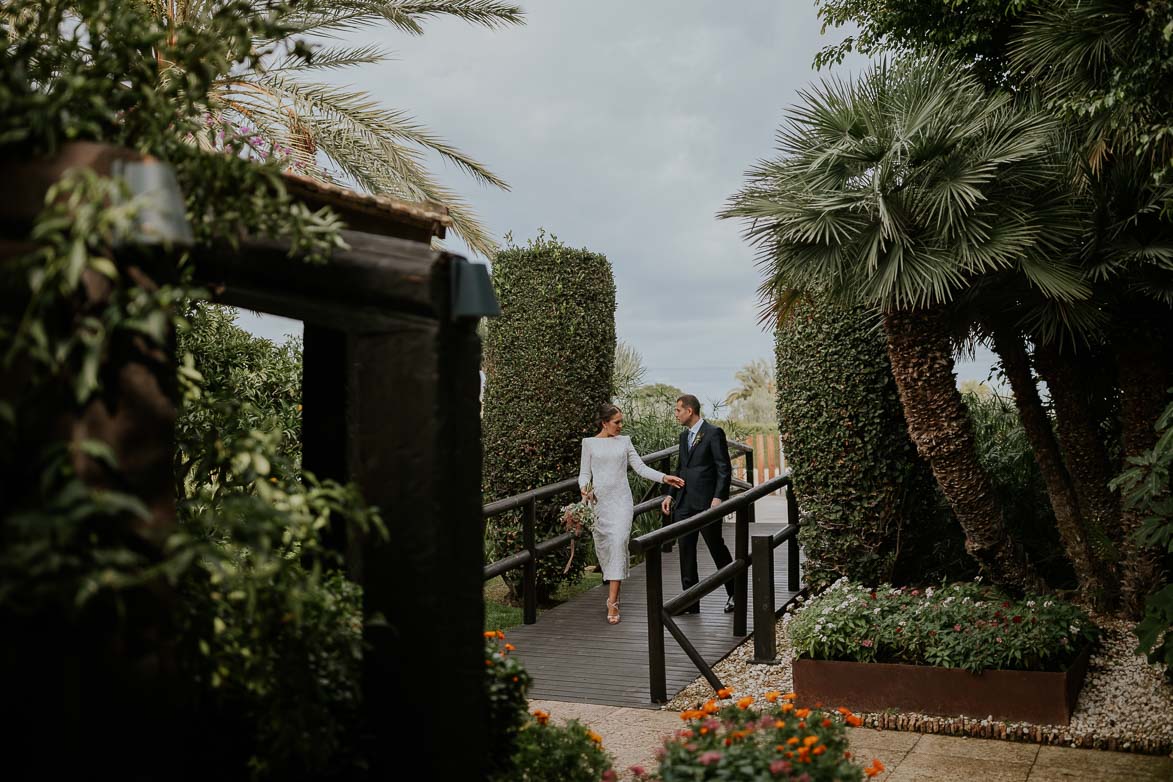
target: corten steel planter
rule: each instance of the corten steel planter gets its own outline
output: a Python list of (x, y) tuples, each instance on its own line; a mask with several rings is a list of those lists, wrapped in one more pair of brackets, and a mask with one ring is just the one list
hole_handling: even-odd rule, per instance
[(794, 660), (793, 677), (795, 690), (804, 703), (820, 702), (831, 707), (843, 706), (861, 712), (878, 712), (892, 709), (944, 716), (963, 716), (1054, 725), (1067, 725), (1085, 679), (1091, 647), (1085, 647), (1065, 672), (1043, 672), (1012, 670), (986, 670), (979, 674), (960, 669), (917, 665), (817, 660), (802, 658)]

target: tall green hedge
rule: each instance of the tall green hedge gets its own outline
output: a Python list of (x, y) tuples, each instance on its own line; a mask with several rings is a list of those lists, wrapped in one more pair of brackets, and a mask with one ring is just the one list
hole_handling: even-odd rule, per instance
[(804, 525), (799, 536), (807, 557), (804, 580), (818, 590), (842, 575), (869, 584), (891, 581), (897, 583), (966, 575), (969, 568), (957, 527), (928, 468), (917, 455), (907, 433), (907, 428), (875, 314), (866, 308), (830, 305), (816, 297), (804, 303), (776, 331), (778, 414), (784, 452), (793, 471), (795, 490)]
[[(485, 389), (483, 403), (484, 486), (486, 501), (513, 495), (578, 474), (582, 438), (594, 434), (593, 419), (599, 404), (609, 399), (616, 344), (615, 323), (615, 288), (610, 264), (603, 255), (562, 245), (555, 237), (541, 233), (524, 247), (508, 246), (493, 260), (492, 279), (503, 314), (489, 322), (484, 349)], [(489, 556), (501, 557), (522, 549), (520, 515), (505, 515), (490, 520), (486, 530)], [(580, 578), (585, 557), (576, 557), (569, 573), (564, 574), (562, 556), (544, 559), (538, 567), (539, 599), (547, 599), (559, 583)], [(557, 507), (577, 498), (570, 494), (538, 506), (537, 539), (541, 540), (562, 533)], [(513, 571), (512, 586), (521, 572)]]

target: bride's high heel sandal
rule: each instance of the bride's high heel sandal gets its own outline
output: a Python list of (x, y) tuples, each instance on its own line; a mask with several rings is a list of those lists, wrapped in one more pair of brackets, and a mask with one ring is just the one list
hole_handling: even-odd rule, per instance
[(613, 617), (608, 613), (607, 619), (608, 623), (613, 625), (620, 623), (620, 614), (618, 613), (619, 607), (619, 601), (612, 602), (608, 600), (606, 603), (608, 608), (614, 608), (617, 612)]

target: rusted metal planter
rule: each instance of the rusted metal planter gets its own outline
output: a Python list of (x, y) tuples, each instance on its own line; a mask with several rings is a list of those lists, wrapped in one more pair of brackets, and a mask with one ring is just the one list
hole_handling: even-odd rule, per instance
[(1053, 725), (1067, 725), (1085, 679), (1091, 647), (1081, 652), (1065, 672), (1043, 672), (1012, 670), (987, 670), (977, 675), (963, 669), (913, 665), (796, 659), (792, 670), (795, 690), (805, 704), (820, 702), (833, 707), (843, 706), (860, 712), (878, 712), (892, 709), (944, 716), (962, 716)]

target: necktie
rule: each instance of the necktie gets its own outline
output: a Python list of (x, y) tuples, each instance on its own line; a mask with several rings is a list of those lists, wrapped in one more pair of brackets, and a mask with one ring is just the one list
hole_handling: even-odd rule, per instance
[(696, 433), (694, 430), (690, 430), (689, 434), (688, 443), (688, 447), (691, 449), (693, 446), (695, 441)]

